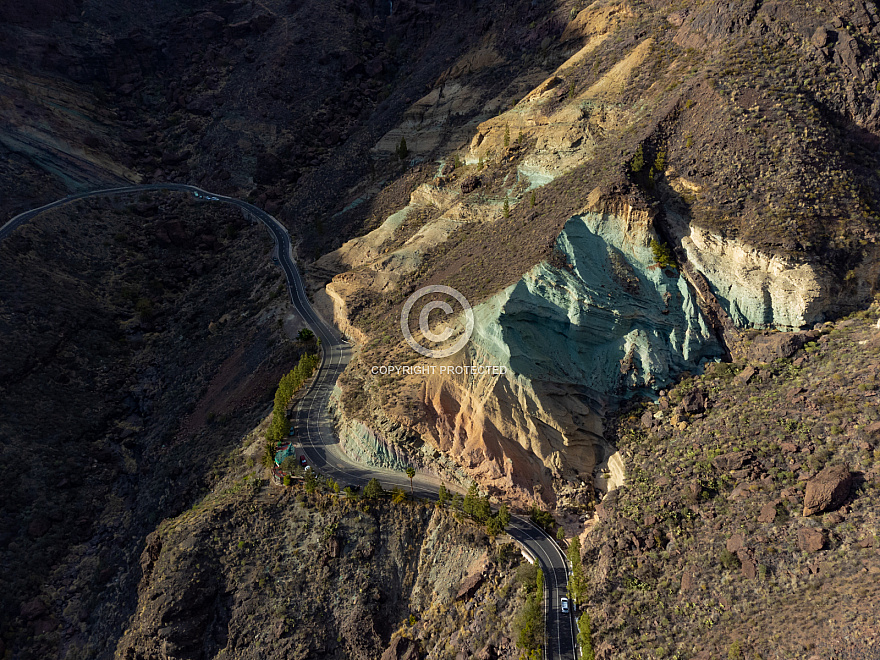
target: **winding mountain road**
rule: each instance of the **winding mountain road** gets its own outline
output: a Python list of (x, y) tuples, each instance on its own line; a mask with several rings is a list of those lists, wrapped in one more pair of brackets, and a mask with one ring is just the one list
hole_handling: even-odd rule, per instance
[[(327, 409), (335, 384), (351, 359), (352, 349), (332, 326), (324, 321), (311, 305), (295, 262), (289, 233), (279, 221), (261, 209), (243, 200), (212, 193), (191, 185), (167, 183), (125, 186), (77, 193), (17, 215), (0, 228), (0, 241), (42, 212), (85, 198), (166, 190), (187, 192), (204, 201), (226, 203), (236, 206), (264, 224), (275, 241), (275, 252), (286, 279), (292, 304), (320, 340), (323, 354), (316, 377), (296, 406), (296, 424), (302, 439), (303, 450), (313, 468), (335, 479), (341, 486), (352, 485), (364, 486), (371, 478), (377, 478), (386, 488), (398, 486), (408, 490), (412, 484), (405, 474), (391, 470), (367, 466), (354, 461), (342, 451)], [(507, 531), (541, 565), (545, 578), (546, 644), (545, 657), (566, 660), (576, 658), (576, 635), (574, 616), (561, 611), (560, 599), (567, 594), (567, 561), (559, 547), (546, 533), (523, 516), (513, 515)], [(440, 481), (432, 475), (418, 473), (412, 483), (413, 491), (419, 497), (436, 499)]]

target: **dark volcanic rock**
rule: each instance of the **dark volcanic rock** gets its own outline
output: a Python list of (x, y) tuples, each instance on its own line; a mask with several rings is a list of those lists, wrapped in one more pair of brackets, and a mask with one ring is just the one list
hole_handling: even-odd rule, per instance
[(720, 471), (727, 471), (740, 469), (745, 464), (751, 460), (752, 456), (748, 451), (738, 451), (720, 455), (714, 458), (712, 462), (714, 467)]
[(484, 574), (481, 572), (472, 575), (465, 579), (461, 584), (457, 593), (456, 598), (457, 600), (469, 598), (474, 594), (484, 579)]
[(399, 636), (394, 638), (389, 646), (381, 656), (381, 660), (416, 660), (419, 658), (418, 647), (412, 640)]
[(691, 391), (686, 394), (679, 405), (680, 410), (688, 414), (698, 414), (704, 412), (706, 409), (706, 398), (704, 393), (700, 391)]
[(806, 527), (798, 530), (798, 544), (800, 549), (805, 552), (817, 552), (824, 547), (825, 541), (823, 531)]
[(808, 516), (817, 513), (834, 509), (842, 504), (849, 495), (852, 482), (852, 476), (847, 465), (836, 465), (826, 467), (807, 483), (804, 499), (803, 515)]
[(461, 188), (462, 193), (465, 194), (469, 193), (477, 189), (482, 184), (480, 177), (475, 175), (471, 175), (466, 178), (462, 181)]
[(749, 358), (757, 362), (768, 363), (778, 358), (788, 358), (795, 354), (803, 345), (805, 341), (803, 335), (791, 333), (778, 333), (770, 335), (761, 335), (755, 338), (749, 349)]
[(38, 598), (34, 598), (21, 606), (20, 614), (25, 620), (30, 621), (39, 618), (48, 611), (48, 609), (44, 602)]

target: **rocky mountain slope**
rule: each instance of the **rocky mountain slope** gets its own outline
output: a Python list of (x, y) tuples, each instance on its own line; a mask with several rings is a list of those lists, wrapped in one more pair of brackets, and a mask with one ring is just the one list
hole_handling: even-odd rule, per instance
[[(419, 466), (513, 503), (553, 506), (571, 534), (589, 520), (596, 485), (611, 491), (583, 542), (590, 565), (597, 648), (601, 657), (771, 654), (856, 654), (873, 646), (876, 623), (844, 603), (876, 596), (857, 576), (873, 576), (875, 407), (871, 329), (863, 318), (806, 336), (812, 327), (867, 307), (878, 291), (878, 42), (880, 14), (872, 1), (545, 0), (452, 2), (275, 0), (221, 2), (44, 0), (0, 7), (0, 213), (5, 217), (76, 190), (125, 181), (181, 181), (250, 199), (288, 224), (320, 308), (359, 344), (333, 398), (343, 444), (368, 463)], [(241, 438), (257, 426), (278, 376), (301, 352), (263, 232), (233, 213), (171, 195), (65, 206), (0, 244), (1, 456), (9, 485), (3, 505), (0, 652), (18, 657), (194, 656), (194, 629), (212, 654), (322, 653), (329, 657), (412, 655), (511, 654), (508, 559), (498, 557), (475, 601), (449, 605), (447, 592), (484, 539), (451, 542), (456, 559), (427, 557), (434, 533), (470, 534), (441, 510), (363, 509), (327, 495), (296, 500), (264, 487), (240, 452)], [(406, 297), (427, 283), (454, 286), (474, 305), (475, 333), (466, 350), (446, 360), (423, 361), (402, 341), (399, 318)], [(506, 373), (389, 376), (372, 373), (372, 366), (504, 367)], [(311, 574), (326, 576), (303, 611), (285, 600)], [(820, 519), (810, 511), (847, 484), (849, 501)], [(328, 624), (325, 604), (338, 589), (355, 599)], [(817, 592), (828, 596), (812, 624), (803, 613)], [(343, 529), (335, 559), (320, 529)], [(376, 541), (368, 569), (357, 565), (363, 539)], [(288, 572), (276, 559), (317, 552)], [(357, 575), (372, 586), (360, 595), (348, 590)], [(388, 578), (401, 589), (380, 593), (371, 587)], [(428, 594), (447, 604), (429, 612)]]
[[(504, 57), (486, 40), (454, 63), (376, 147), (376, 154), (388, 153), (400, 137), (417, 157), (442, 155), (441, 165), (417, 167), (430, 181), (412, 180), (408, 202), (377, 221), (377, 228), (317, 260), (314, 268), (316, 300), (365, 347), (347, 383), (354, 389), (345, 412), (419, 459), (441, 452), (459, 467), (452, 475), (477, 477), (484, 486), (525, 502), (535, 498), (553, 504), (556, 490), (591, 486), (595, 470), (612, 450), (603, 439), (605, 414), (627, 398), (662, 389), (682, 373), (700, 371), (705, 361), (739, 354), (743, 330), (750, 328), (800, 329), (867, 305), (879, 284), (876, 153), (866, 146), (876, 141), (876, 12), (873, 5), (762, 3), (654, 3), (596, 2), (561, 15), (540, 59), (525, 56), (514, 78), (518, 93), (484, 102), (478, 95), (482, 79), (498, 72)], [(398, 321), (405, 298), (427, 283), (454, 286), (475, 306), (475, 337), (454, 364), (509, 366), (507, 375), (395, 379), (393, 384), (368, 372), (376, 364), (408, 364), (416, 357), (402, 341)], [(436, 138), (440, 114), (467, 108), (483, 112), (455, 130), (444, 151)]]
[(16, 658), (76, 657), (77, 648), (90, 657), (107, 657), (129, 612), (140, 575), (137, 563), (145, 536), (166, 516), (176, 514), (217, 478), (208, 468), (260, 419), (284, 368), (302, 349), (278, 327), (288, 314), (280, 276), (268, 257), (271, 241), (262, 227), (253, 226), (236, 210), (200, 203), (179, 193), (130, 196), (72, 203), (42, 215), (0, 244), (0, 352), (0, 459), (6, 487), (0, 529), (2, 644)]
[(140, 562), (144, 576), (139, 586), (139, 605), (116, 650), (120, 658), (282, 657), (289, 658), (453, 658), (464, 652), (468, 657), (516, 658), (514, 619), (524, 599), (515, 568), (525, 562), (514, 545), (490, 540), (481, 529), (459, 521), (450, 511), (432, 505), (357, 500), (321, 485), (313, 492), (269, 485), (247, 465), (259, 460), (263, 445), (261, 434), (255, 432), (229, 456), (229, 472), (213, 492), (178, 517), (164, 521), (150, 537)]
[(617, 418), (613, 434), (628, 467), (627, 483), (601, 501), (597, 519), (582, 536), (591, 587), (589, 605), (599, 657), (692, 657), (697, 658), (806, 657), (873, 658), (880, 643), (880, 621), (874, 607), (880, 570), (880, 412), (877, 405), (880, 329), (876, 328), (877, 304), (870, 312), (798, 335), (757, 335), (748, 343), (746, 357), (736, 364), (716, 364), (703, 375), (686, 379), (662, 395), (657, 404), (633, 406)]

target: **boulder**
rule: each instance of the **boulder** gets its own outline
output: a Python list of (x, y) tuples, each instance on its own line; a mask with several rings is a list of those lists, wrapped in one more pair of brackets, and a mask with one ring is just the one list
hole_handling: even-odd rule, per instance
[(47, 517), (39, 513), (30, 523), (27, 529), (28, 536), (35, 539), (43, 536), (48, 532), (51, 527), (51, 524)]
[(798, 544), (800, 549), (805, 552), (816, 552), (820, 550), (824, 547), (825, 541), (824, 534), (822, 530), (804, 527), (798, 530)]
[(769, 502), (762, 507), (757, 519), (758, 523), (767, 524), (772, 523), (775, 519), (777, 512), (777, 502)]
[(712, 462), (716, 470), (723, 471), (727, 471), (740, 469), (743, 465), (750, 461), (752, 457), (748, 451), (739, 451), (720, 455), (715, 457)]
[(738, 555), (741, 563), (741, 569), (744, 576), (749, 579), (755, 579), (757, 575), (757, 565), (753, 558), (743, 551)]
[(821, 26), (816, 29), (811, 38), (811, 43), (817, 48), (822, 48), (828, 45), (832, 41), (831, 35), (827, 29), (823, 26)]
[(808, 481), (804, 497), (803, 516), (809, 516), (821, 512), (831, 510), (841, 505), (849, 495), (852, 483), (852, 476), (847, 465), (835, 465), (826, 467), (814, 477)]
[(472, 597), (484, 580), (484, 573), (475, 573), (464, 580), (460, 586), (456, 596), (456, 600), (466, 599)]
[(745, 383), (748, 383), (754, 376), (757, 370), (752, 366), (747, 366), (735, 377)]
[(688, 414), (698, 414), (704, 412), (706, 409), (706, 399), (705, 394), (701, 391), (696, 390), (686, 393), (679, 405), (679, 410)]
[(379, 57), (373, 59), (366, 63), (365, 67), (365, 71), (368, 77), (374, 78), (380, 75), (384, 68), (384, 64), (381, 58)]
[(482, 183), (481, 178), (475, 175), (470, 175), (463, 180), (461, 184), (461, 192), (464, 194), (470, 193), (480, 187)]
[(755, 338), (749, 348), (749, 358), (757, 362), (766, 363), (771, 362), (778, 358), (788, 358), (794, 355), (805, 343), (803, 335), (794, 333), (776, 333), (769, 335), (761, 335)]
[(44, 602), (38, 598), (35, 598), (21, 605), (20, 614), (25, 620), (30, 621), (37, 619), (46, 613), (48, 609)]
[(689, 570), (685, 570), (682, 575), (681, 582), (681, 591), (684, 592), (690, 591), (693, 587), (695, 583), (695, 578), (693, 572)]
[(744, 546), (744, 539), (743, 535), (738, 533), (731, 536), (728, 540), (726, 544), (726, 548), (728, 552), (734, 553), (738, 553)]
[(402, 637), (395, 637), (389, 646), (381, 656), (381, 660), (418, 660), (419, 656), (417, 645), (412, 640)]

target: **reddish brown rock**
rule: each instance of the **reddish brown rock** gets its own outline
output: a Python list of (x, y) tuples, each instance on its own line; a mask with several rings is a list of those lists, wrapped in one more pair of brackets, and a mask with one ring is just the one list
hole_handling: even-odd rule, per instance
[(798, 544), (800, 549), (805, 552), (817, 552), (824, 547), (825, 540), (823, 531), (816, 529), (804, 527), (798, 530)]
[(849, 494), (852, 482), (852, 476), (847, 465), (836, 465), (826, 467), (807, 483), (804, 499), (803, 516), (808, 516), (833, 509), (843, 504)]
[(751, 457), (750, 453), (746, 451), (738, 451), (720, 455), (714, 458), (712, 462), (714, 467), (720, 471), (727, 471), (740, 469), (745, 464), (750, 461)]
[(37, 515), (30, 523), (27, 530), (28, 535), (32, 538), (39, 538), (45, 535), (51, 527), (51, 524), (47, 518), (41, 515)]
[(728, 540), (726, 546), (727, 551), (732, 553), (736, 553), (744, 547), (744, 536), (741, 534), (733, 534)]
[(686, 592), (692, 589), (694, 585), (694, 577), (693, 573), (689, 570), (685, 570), (682, 575), (681, 582), (681, 591)]
[(804, 344), (804, 339), (803, 335), (791, 333), (777, 333), (769, 335), (764, 335), (756, 337), (749, 349), (749, 357), (757, 362), (768, 363), (778, 358), (788, 358), (794, 355)]
[(738, 374), (737, 374), (736, 378), (744, 382), (744, 383), (748, 383), (754, 376), (756, 372), (755, 368), (751, 366), (748, 366)]
[(39, 618), (48, 611), (44, 602), (38, 598), (35, 598), (23, 604), (20, 609), (20, 614), (25, 620), (30, 621)]
[(460, 586), (456, 596), (456, 600), (471, 598), (484, 580), (484, 573), (475, 573), (464, 580)]
[(758, 522), (765, 524), (772, 523), (776, 516), (777, 510), (777, 502), (771, 502), (764, 505), (761, 510), (757, 519)]
[(679, 410), (688, 414), (698, 414), (705, 411), (707, 403), (706, 398), (703, 392), (696, 390), (698, 391), (692, 391), (686, 394), (679, 405)]
[(417, 645), (412, 640), (401, 637), (395, 637), (389, 646), (381, 656), (381, 660), (418, 660), (419, 656)]

